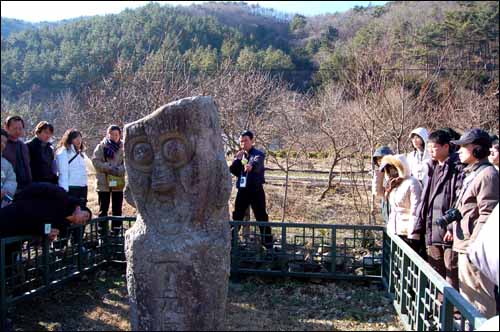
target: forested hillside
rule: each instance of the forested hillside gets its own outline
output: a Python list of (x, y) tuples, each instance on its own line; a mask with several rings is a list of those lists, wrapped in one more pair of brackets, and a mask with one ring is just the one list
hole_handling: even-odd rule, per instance
[[(289, 145), (295, 129), (305, 133), (306, 143), (299, 146), (311, 150), (330, 150), (339, 146), (334, 138), (345, 139), (353, 135), (364, 135), (370, 148), (382, 143), (394, 144), (398, 149), (407, 143), (406, 135), (414, 125), (425, 125), (432, 129), (444, 125), (464, 129), (474, 124), (498, 132), (499, 1), (450, 1), (414, 2), (392, 1), (383, 6), (356, 7), (346, 12), (312, 17), (293, 16), (243, 3), (208, 3), (186, 7), (174, 7), (155, 4), (113, 15), (80, 18), (62, 22), (34, 24), (2, 18), (1, 63), (2, 117), (14, 113), (24, 115), (29, 125), (40, 119), (54, 121), (61, 129), (78, 122), (93, 138), (109, 122), (126, 123), (169, 101), (195, 94), (208, 94), (215, 97), (221, 111), (222, 123), (229, 146), (235, 146), (234, 137), (241, 128), (255, 128), (271, 147)], [(349, 130), (344, 136), (337, 128), (343, 125)], [(299, 118), (304, 123), (290, 123), (291, 118)], [(289, 127), (278, 129), (275, 122)]]
[[(136, 70), (142, 66), (147, 56), (165, 48), (187, 63), (191, 70), (214, 70), (226, 60), (243, 69), (256, 68), (285, 73), (285, 77), (299, 89), (315, 87), (326, 81), (340, 79), (341, 71), (351, 65), (352, 56), (372, 53), (374, 62), (379, 61), (381, 65), (400, 66), (404, 60), (407, 67), (431, 68), (441, 66), (443, 70), (484, 68), (493, 71), (498, 69), (498, 2), (402, 2), (394, 1), (383, 6), (357, 7), (345, 13), (307, 18), (299, 15), (293, 17), (242, 3), (212, 3), (177, 8), (152, 4), (137, 10), (127, 10), (119, 14), (78, 19), (58, 24), (35, 24), (2, 18), (2, 96), (11, 99), (31, 90), (41, 89), (45, 92), (57, 92), (67, 89), (75, 90), (96, 82), (109, 75), (119, 61), (130, 61)], [(490, 73), (477, 74), (476, 83), (485, 84), (491, 81)], [(376, 59), (379, 54), (386, 59)]]

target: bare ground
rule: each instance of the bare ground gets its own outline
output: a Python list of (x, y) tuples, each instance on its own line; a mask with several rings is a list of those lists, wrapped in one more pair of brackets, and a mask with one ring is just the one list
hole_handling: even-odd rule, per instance
[[(339, 331), (398, 330), (403, 329), (389, 300), (378, 286), (361, 283), (339, 282), (305, 282), (294, 280), (275, 280), (249, 277), (238, 282), (230, 281), (226, 314), (226, 328), (231, 331), (244, 330), (298, 330)], [(15, 331), (27, 331), (31, 330), (48, 331), (87, 330), (97, 331), (108, 330), (129, 330), (127, 293), (124, 276), (124, 269), (116, 267), (108, 270), (89, 274), (86, 278), (73, 280), (61, 288), (19, 303), (11, 315)]]

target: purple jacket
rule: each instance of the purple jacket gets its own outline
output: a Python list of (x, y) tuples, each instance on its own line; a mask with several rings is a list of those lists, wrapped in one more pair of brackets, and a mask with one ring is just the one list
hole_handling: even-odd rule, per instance
[(442, 173), (431, 193), (431, 187), (434, 176), (439, 176), (439, 174), (435, 173), (438, 163), (437, 161), (432, 161), (429, 166), (428, 171), (428, 180), (423, 188), (421, 200), (417, 212), (418, 217), (414, 231), (416, 233), (425, 234), (426, 241), (426, 245), (443, 244), (443, 238), (447, 229), (433, 222), (440, 217), (449, 209), (453, 206), (463, 182), (464, 174), (463, 170), (465, 165), (459, 162), (458, 153), (452, 153), (445, 162), (443, 168)]

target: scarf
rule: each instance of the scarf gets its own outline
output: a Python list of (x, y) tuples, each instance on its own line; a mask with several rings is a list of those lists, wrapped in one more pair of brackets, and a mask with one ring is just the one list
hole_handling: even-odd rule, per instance
[(117, 143), (116, 143), (108, 138), (106, 138), (104, 142), (105, 143), (104, 150), (104, 156), (106, 160), (113, 159), (116, 152), (120, 149), (121, 145), (121, 141), (120, 141)]

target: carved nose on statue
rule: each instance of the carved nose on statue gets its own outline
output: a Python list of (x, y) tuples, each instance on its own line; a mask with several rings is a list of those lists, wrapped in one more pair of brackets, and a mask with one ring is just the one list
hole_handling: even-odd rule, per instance
[(152, 190), (158, 193), (163, 194), (167, 194), (173, 192), (175, 185), (175, 177), (171, 170), (164, 170), (166, 169), (160, 170), (154, 169), (152, 179)]

